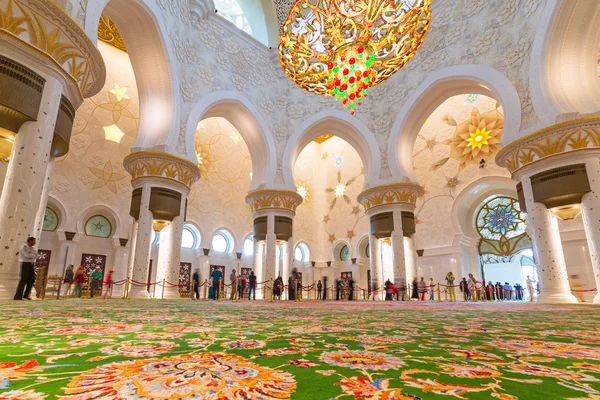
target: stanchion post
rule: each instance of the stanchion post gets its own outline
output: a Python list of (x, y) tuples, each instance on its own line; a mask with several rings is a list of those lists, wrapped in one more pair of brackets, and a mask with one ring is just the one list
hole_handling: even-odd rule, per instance
[(438, 281), (437, 288), (437, 292), (438, 302), (441, 302), (441, 295), (440, 288), (440, 284)]
[(272, 303), (273, 303), (273, 280), (271, 277), (270, 281), (269, 281), (271, 286), (270, 287), (270, 298), (269, 302)]
[(314, 291), (314, 301), (316, 304), (317, 300), (317, 289), (316, 282), (315, 280), (313, 285)]
[(165, 279), (163, 279), (162, 283), (161, 298), (162, 299), (164, 299), (165, 282)]
[(114, 285), (114, 283), (110, 282), (112, 283), (109, 283), (110, 287), (109, 285), (110, 294), (109, 292), (109, 298), (112, 298), (112, 294)]

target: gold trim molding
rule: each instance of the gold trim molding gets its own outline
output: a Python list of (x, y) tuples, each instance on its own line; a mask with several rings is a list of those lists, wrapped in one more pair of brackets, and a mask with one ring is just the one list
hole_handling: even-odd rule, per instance
[(61, 70), (75, 87), (80, 100), (97, 94), (103, 87), (106, 73), (101, 54), (78, 23), (52, 0), (0, 0), (0, 39), (11, 41), (16, 45), (35, 52), (39, 56), (49, 61)]
[(149, 151), (138, 152), (132, 153), (124, 158), (124, 168), (131, 174), (133, 182), (137, 179), (148, 177), (168, 179), (183, 184), (186, 188), (191, 189), (192, 185), (200, 178), (200, 171), (196, 165), (190, 161), (186, 159), (166, 153)]
[(600, 149), (600, 116), (592, 116), (568, 121), (547, 127), (515, 140), (499, 151), (495, 163), (508, 169), (513, 174), (522, 168), (537, 161), (563, 153), (585, 150)]
[(416, 206), (416, 200), (424, 194), (424, 189), (418, 184), (410, 182), (398, 182), (400, 183), (387, 184), (373, 187), (366, 190), (358, 195), (358, 202), (362, 204), (365, 208), (366, 212), (376, 207), (393, 204), (405, 204), (413, 206)]
[(251, 208), (253, 212), (266, 209), (282, 209), (291, 211), (295, 214), (296, 209), (302, 202), (302, 198), (298, 193), (287, 190), (268, 189), (264, 190), (257, 190), (250, 193), (246, 196), (245, 201)]
[(127, 52), (124, 42), (114, 22), (104, 15), (102, 15), (99, 21), (98, 30), (98, 39), (120, 50)]

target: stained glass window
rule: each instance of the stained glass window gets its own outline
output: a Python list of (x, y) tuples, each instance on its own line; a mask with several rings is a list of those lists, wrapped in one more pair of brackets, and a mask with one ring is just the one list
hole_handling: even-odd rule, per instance
[(481, 254), (493, 254), (501, 256), (511, 255), (527, 247), (531, 247), (531, 242), (526, 233), (526, 214), (520, 210), (519, 204), (517, 200), (509, 197), (496, 197), (484, 204), (477, 216), (476, 223), (476, 227), (482, 239), (480, 245), (480, 250)]
[(342, 261), (346, 261), (350, 259), (350, 249), (348, 245), (345, 245), (341, 248), (340, 253), (340, 260)]
[(108, 219), (101, 215), (97, 215), (88, 219), (85, 225), (85, 231), (86, 235), (91, 236), (106, 238), (110, 237), (112, 233), (112, 227)]
[(48, 207), (47, 206), (45, 213), (42, 230), (47, 231), (55, 231), (57, 228), (59, 224), (59, 218), (56, 212), (50, 208)]

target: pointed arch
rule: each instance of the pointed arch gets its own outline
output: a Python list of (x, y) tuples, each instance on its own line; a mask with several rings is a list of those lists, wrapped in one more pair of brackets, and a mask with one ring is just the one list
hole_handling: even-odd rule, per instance
[(598, 113), (600, 109), (600, 85), (597, 69), (597, 58), (600, 48), (600, 2), (585, 0), (548, 0), (540, 20), (532, 46), (529, 81), (532, 103), (543, 127), (554, 124), (561, 121), (560, 114), (583, 114)]
[(168, 36), (164, 19), (158, 7), (144, 0), (101, 0), (97, 2), (89, 2), (85, 17), (85, 28), (92, 40), (97, 41), (98, 24), (101, 15), (106, 14), (117, 26), (125, 44), (133, 68), (138, 90), (140, 110), (140, 120), (138, 132), (132, 151), (146, 150), (151, 149), (176, 153), (175, 147), (167, 147), (168, 138), (179, 134), (179, 114), (180, 106), (179, 79), (175, 68), (177, 64), (173, 52), (173, 46), (167, 42)]
[(293, 168), (300, 153), (311, 141), (324, 134), (332, 134), (348, 142), (358, 153), (365, 169), (365, 188), (375, 185), (379, 178), (381, 167), (381, 154), (374, 135), (363, 122), (346, 112), (335, 110), (327, 109), (313, 115), (300, 123), (294, 130), (285, 148), (282, 167), (285, 189), (296, 191), (293, 175)]
[(394, 181), (399, 182), (410, 180), (417, 181), (412, 166), (412, 153), (417, 136), (424, 122), (433, 111), (448, 98), (455, 95), (473, 93), (481, 94), (494, 98), (502, 104), (505, 120), (503, 142), (507, 143), (515, 139), (519, 134), (521, 122), (521, 107), (518, 93), (508, 78), (498, 71), (488, 66), (471, 64), (445, 68), (434, 73), (421, 83), (406, 101), (399, 113), (392, 127), (388, 148), (388, 158), (390, 168)]
[(249, 191), (257, 189), (262, 185), (269, 186), (274, 182), (277, 163), (275, 145), (272, 134), (266, 121), (251, 102), (238, 92), (228, 91), (212, 92), (203, 97), (193, 108), (187, 120), (185, 135), (186, 147), (186, 156), (192, 160), (196, 160), (194, 142), (198, 123), (204, 119), (214, 117), (223, 117), (233, 125), (243, 138), (249, 150), (252, 164), (252, 181)]

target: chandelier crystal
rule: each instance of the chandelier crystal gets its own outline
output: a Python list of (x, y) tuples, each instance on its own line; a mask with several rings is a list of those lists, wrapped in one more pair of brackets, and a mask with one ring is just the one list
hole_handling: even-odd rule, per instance
[(338, 100), (354, 114), (355, 108), (368, 93), (368, 89), (390, 77), (407, 63), (420, 47), (429, 28), (431, 19), (430, 0), (296, 0), (282, 28), (279, 49), (281, 66), (292, 81), (302, 88), (319, 95), (332, 96)]

